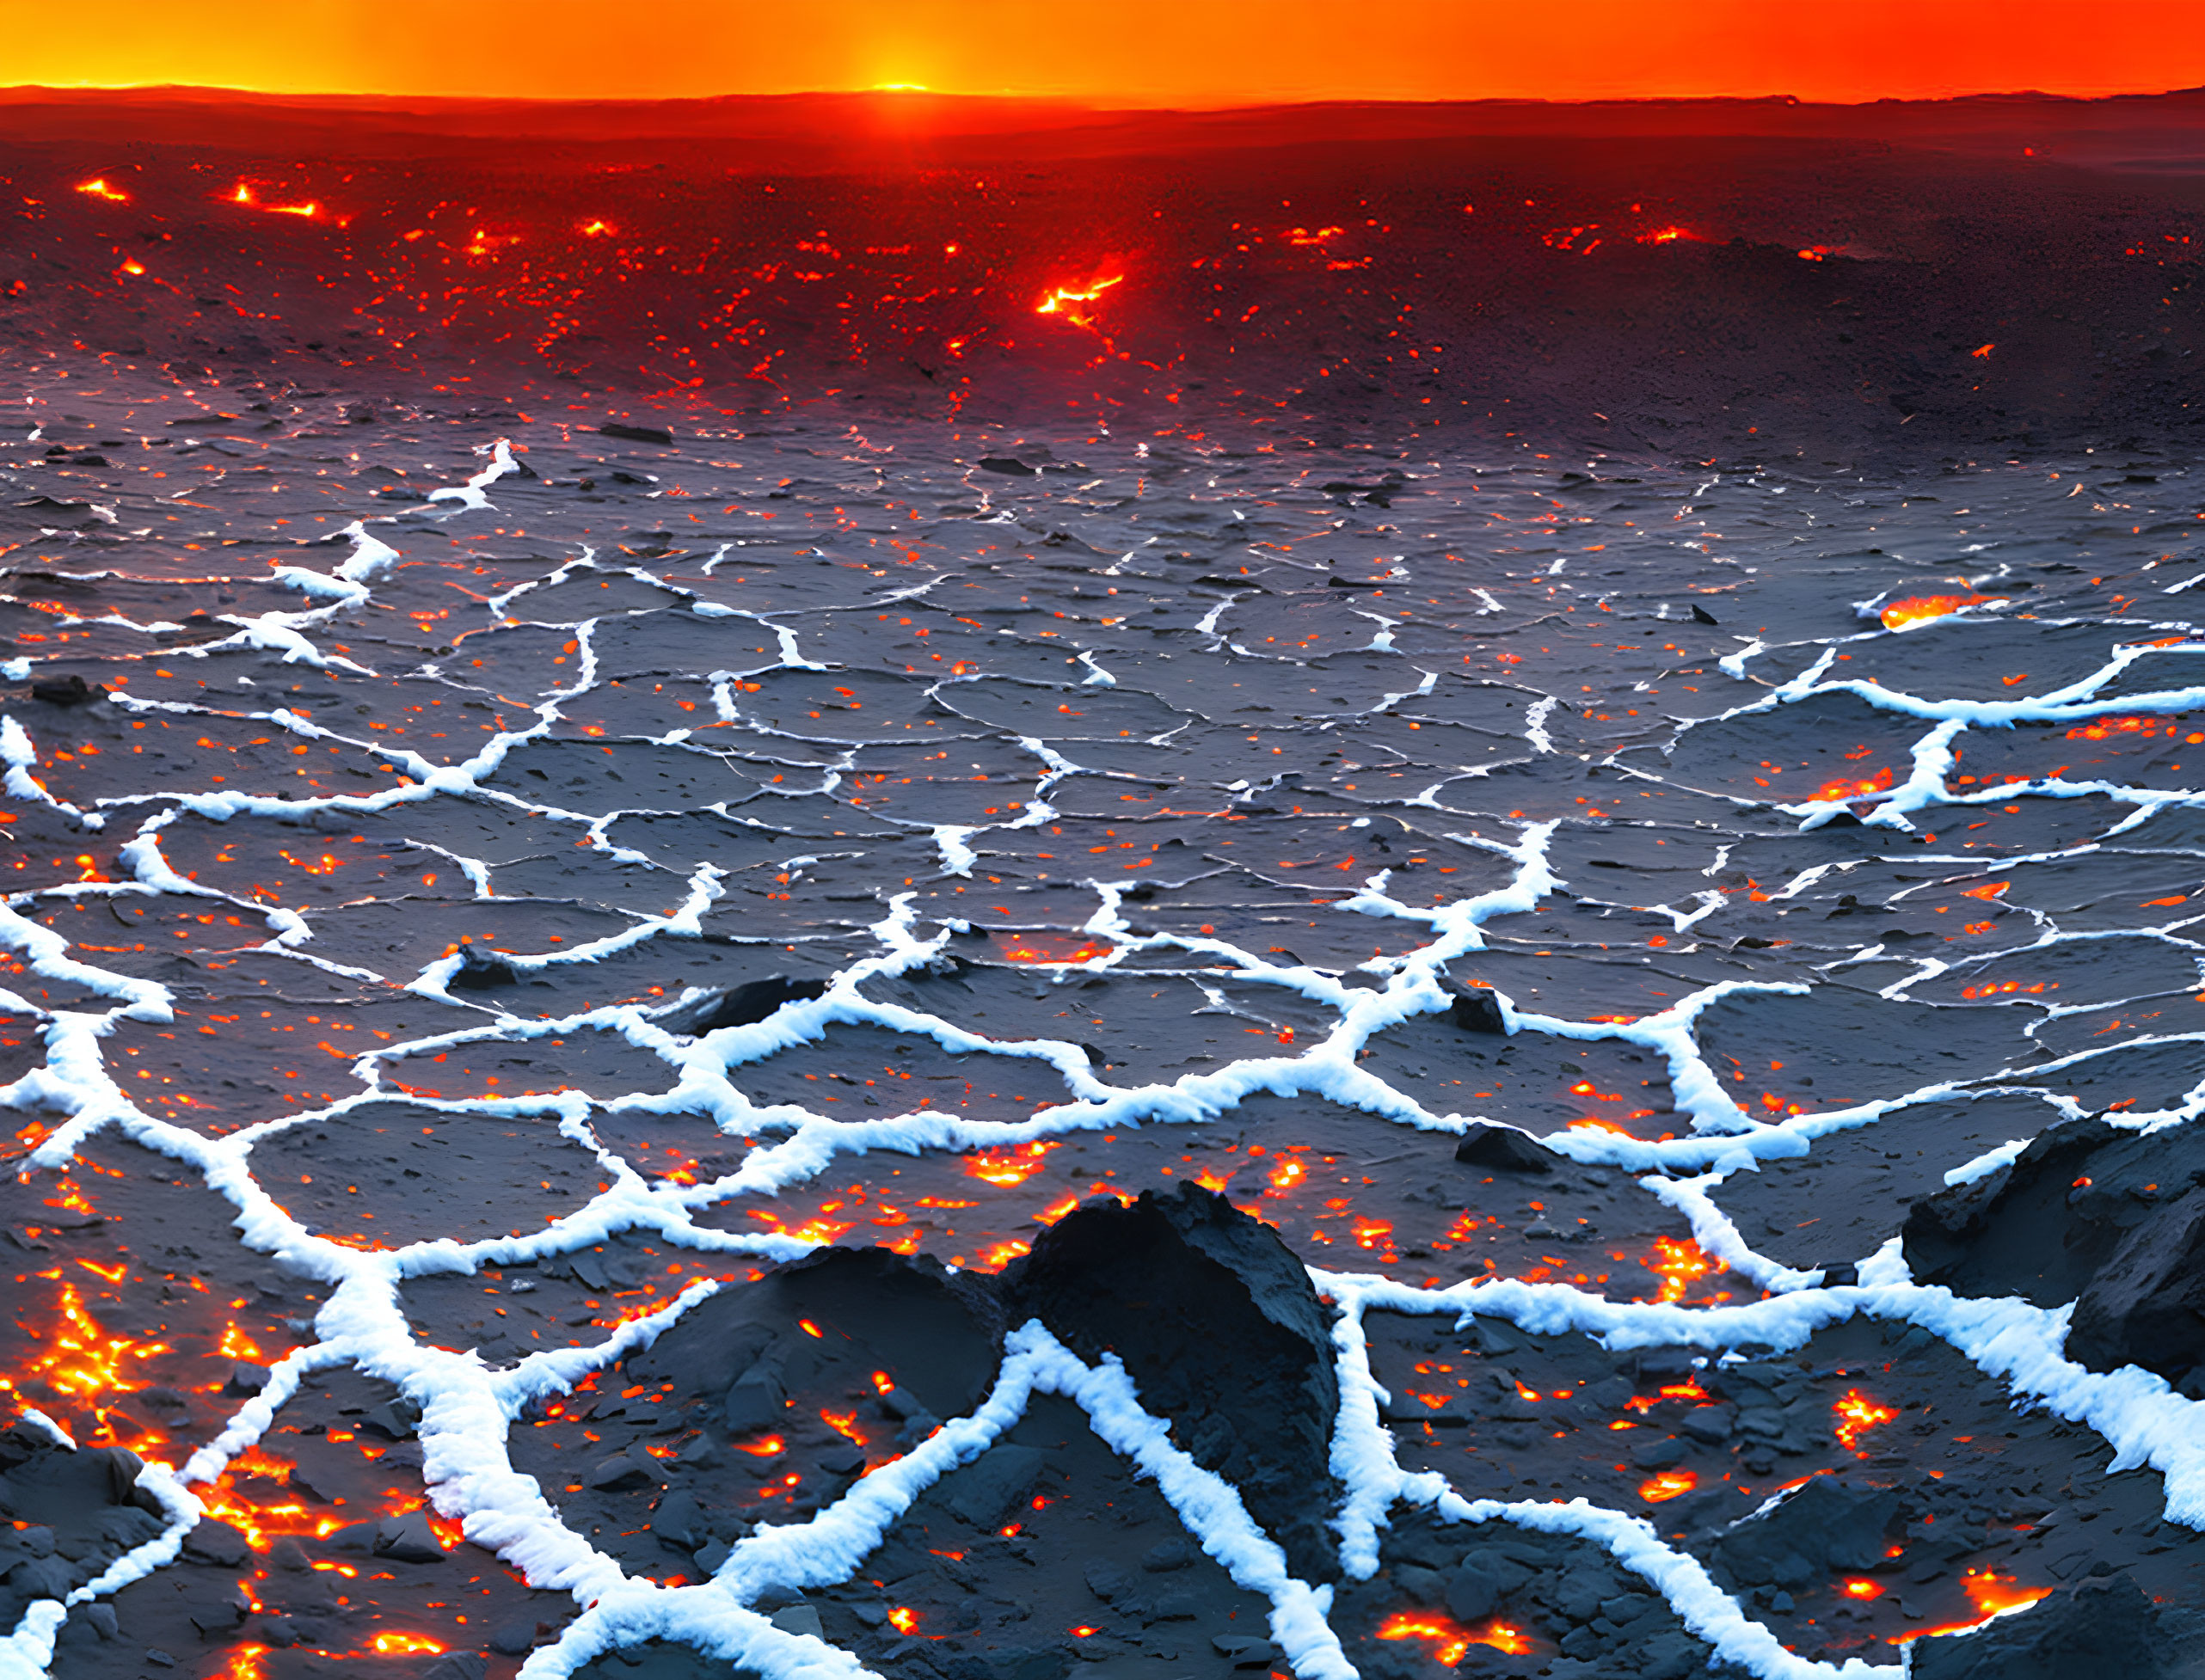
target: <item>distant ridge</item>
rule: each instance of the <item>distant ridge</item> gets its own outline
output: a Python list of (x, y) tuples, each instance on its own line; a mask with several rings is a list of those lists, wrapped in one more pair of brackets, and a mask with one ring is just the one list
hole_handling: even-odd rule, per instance
[(1184, 110), (1112, 107), (1061, 100), (896, 91), (855, 91), (641, 101), (530, 100), (350, 95), (278, 95), (197, 87), (71, 89), (0, 88), (0, 138), (21, 143), (89, 140), (254, 149), (298, 145), (372, 155), (441, 140), (458, 145), (519, 139), (591, 146), (677, 140), (755, 149), (758, 162), (819, 165), (1004, 162), (1257, 148), (1324, 141), (1413, 141), (1476, 137), (1600, 138), (1655, 135), (1874, 141), (1969, 152), (2003, 152), (2027, 145), (2057, 161), (2161, 168), (2205, 154), (2205, 89), (2093, 98), (2023, 92), (1846, 105), (1809, 103), (1788, 96), (1553, 102), (1511, 99), (1435, 102), (1337, 101)]

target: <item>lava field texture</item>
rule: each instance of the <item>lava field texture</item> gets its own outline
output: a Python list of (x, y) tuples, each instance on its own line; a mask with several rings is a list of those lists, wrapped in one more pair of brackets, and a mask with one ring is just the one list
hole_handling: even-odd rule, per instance
[(440, 132), (348, 108), (221, 113), (16, 98), (0, 271), (0, 1072), (12, 1311), (0, 1334), (0, 1677), (334, 1680), (1061, 1680), (1066, 1676), (2012, 1680), (2195, 1675), (2205, 1578), (2205, 506), (2192, 460), (2194, 175), (2108, 166), (2096, 116), (2015, 106), (1956, 138), (1753, 134), (1379, 136), (1310, 147), (1305, 126), (938, 134), (861, 172), (835, 151), (838, 106), (794, 139)]

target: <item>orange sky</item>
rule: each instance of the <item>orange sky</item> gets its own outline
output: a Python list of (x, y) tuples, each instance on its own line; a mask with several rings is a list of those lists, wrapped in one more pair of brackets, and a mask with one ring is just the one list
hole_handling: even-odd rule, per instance
[(1112, 103), (1192, 105), (1315, 98), (1597, 97), (1782, 93), (1840, 101), (2030, 89), (2079, 95), (2205, 85), (2205, 0), (104, 0), (95, 6), (9, 5), (0, 77), (58, 84), (200, 83), (268, 90), (558, 96), (672, 96), (919, 83), (939, 92), (1039, 94)]

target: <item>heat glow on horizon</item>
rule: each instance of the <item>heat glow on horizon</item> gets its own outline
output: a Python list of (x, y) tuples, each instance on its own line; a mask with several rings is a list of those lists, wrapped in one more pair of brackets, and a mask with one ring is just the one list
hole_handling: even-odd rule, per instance
[(2191, 0), (2128, 0), (2113, 9), (2076, 0), (1854, 0), (1821, 9), (1768, 7), (1763, 0), (1710, 0), (1682, 11), (1628, 0), (1567, 0), (1557, 8), (1525, 8), (1493, 0), (1395, 0), (1378, 28), (1365, 9), (1317, 0), (1123, 0), (1109, 12), (995, 0), (646, 0), (610, 16), (591, 0), (537, 0), (520, 23), (507, 10), (456, 9), (428, 0), (209, 0), (184, 10), (156, 0), (113, 0), (94, 29), (70, 13), (25, 8), (10, 18), (7, 81), (20, 85), (200, 85), (265, 92), (564, 98), (655, 98), (881, 89), (1066, 98), (1108, 105), (1193, 106), (1331, 99), (1630, 98), (1773, 95), (1839, 102), (2029, 90), (2076, 95), (2158, 92), (2205, 84), (2205, 9)]

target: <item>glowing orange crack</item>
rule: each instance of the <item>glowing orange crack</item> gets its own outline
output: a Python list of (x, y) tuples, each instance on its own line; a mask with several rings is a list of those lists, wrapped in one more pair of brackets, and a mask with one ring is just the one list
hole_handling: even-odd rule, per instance
[(1961, 1632), (1977, 1627), (1999, 1615), (2024, 1609), (2050, 1595), (2053, 1588), (2022, 1586), (2013, 1576), (2000, 1576), (1992, 1567), (1968, 1570), (1962, 1583), (1976, 1613), (1970, 1620), (1913, 1629), (1888, 1637), (1889, 1644), (1904, 1645), (1916, 1640)]
[(1122, 283), (1125, 275), (1119, 273), (1094, 279), (1083, 285), (1060, 285), (1046, 292), (1035, 308), (1037, 315), (1059, 316), (1084, 328), (1092, 325), (1092, 315), (1079, 306), (1096, 302), (1103, 293)]

